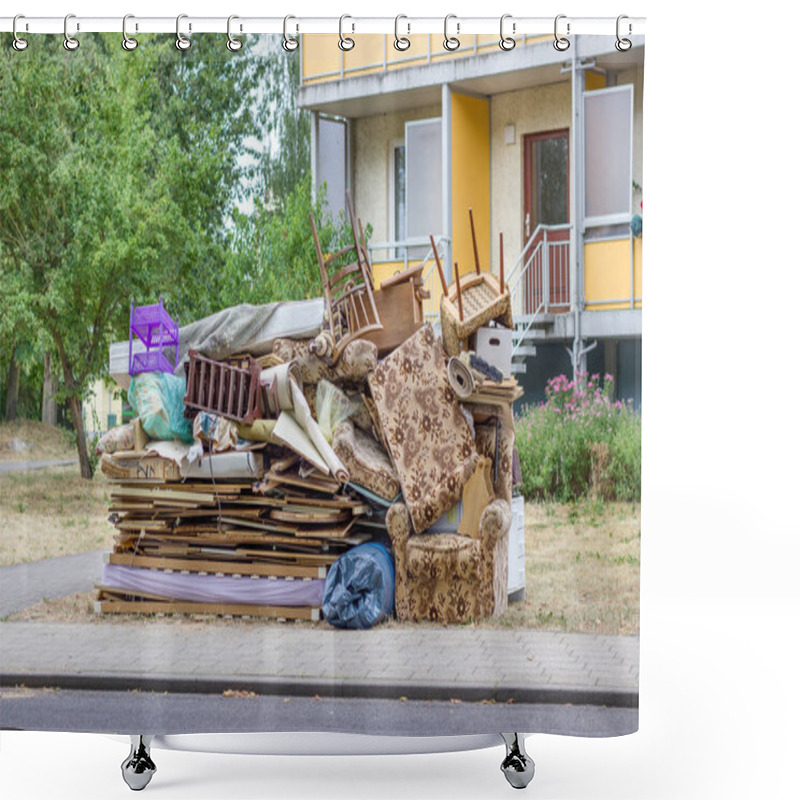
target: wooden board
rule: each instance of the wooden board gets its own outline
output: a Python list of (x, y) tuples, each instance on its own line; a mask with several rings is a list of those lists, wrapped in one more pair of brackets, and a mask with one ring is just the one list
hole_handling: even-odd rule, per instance
[(325, 578), (328, 570), (323, 566), (308, 566), (267, 563), (253, 563), (164, 557), (132, 555), (120, 553), (109, 553), (107, 563), (114, 565), (181, 572), (239, 575), (266, 577), (317, 578)]
[(309, 607), (289, 607), (225, 604), (198, 603), (181, 601), (130, 601), (114, 599), (96, 601), (95, 610), (102, 614), (172, 614), (193, 615), (200, 614), (222, 616), (252, 616), (279, 619), (300, 619), (315, 621), (320, 620), (320, 609)]

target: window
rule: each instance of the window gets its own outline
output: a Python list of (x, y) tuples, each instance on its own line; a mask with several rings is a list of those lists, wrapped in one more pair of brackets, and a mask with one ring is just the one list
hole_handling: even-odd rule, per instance
[(405, 240), (420, 240), (420, 247), (409, 248), (409, 258), (423, 258), (429, 249), (429, 244), (423, 244), (431, 234), (441, 234), (443, 229), (442, 182), (442, 133), (441, 118), (436, 118), (405, 123), (405, 152), (404, 163), (405, 185), (404, 197), (405, 203)]
[[(405, 140), (396, 140), (391, 143), (390, 150), (390, 241), (403, 241), (406, 237), (406, 183), (405, 160)], [(403, 254), (399, 249), (393, 252), (393, 258), (401, 258)]]
[(585, 184), (585, 220), (587, 227), (629, 222), (632, 210), (633, 87), (628, 85), (584, 93)]

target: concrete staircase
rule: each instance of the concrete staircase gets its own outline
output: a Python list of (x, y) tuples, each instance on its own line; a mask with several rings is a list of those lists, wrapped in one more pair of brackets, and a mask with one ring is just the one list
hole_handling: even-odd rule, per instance
[(539, 313), (532, 315), (522, 315), (514, 320), (515, 325), (512, 340), (512, 363), (511, 368), (512, 374), (526, 373), (526, 365), (528, 358), (536, 356), (536, 343), (544, 341), (548, 332), (552, 327), (554, 320), (554, 314)]

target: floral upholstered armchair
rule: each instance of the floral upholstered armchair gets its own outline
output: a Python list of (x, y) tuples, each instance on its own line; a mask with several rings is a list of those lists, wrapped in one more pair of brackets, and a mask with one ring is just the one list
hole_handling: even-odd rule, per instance
[(477, 538), (451, 533), (414, 533), (408, 509), (404, 502), (395, 502), (387, 513), (387, 527), (394, 550), (396, 571), (395, 606), (398, 619), (402, 621), (428, 620), (445, 623), (454, 623), (501, 615), (507, 609), (509, 532), (511, 524), (511, 467), (514, 442), (514, 432), (508, 421), (497, 423), (493, 421), (476, 425), (476, 446), (480, 454), (494, 459), (497, 453), (497, 468), (494, 483), (495, 498), (483, 511), (480, 517)]

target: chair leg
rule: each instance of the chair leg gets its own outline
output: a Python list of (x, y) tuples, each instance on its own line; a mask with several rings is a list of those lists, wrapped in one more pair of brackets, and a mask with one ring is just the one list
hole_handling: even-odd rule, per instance
[(534, 776), (535, 768), (534, 762), (525, 751), (523, 735), (516, 733), (501, 733), (506, 746), (506, 757), (501, 764), (501, 770), (504, 774), (508, 782), (514, 789), (525, 789)]
[(150, 756), (150, 745), (154, 737), (153, 735), (130, 735), (131, 743), (131, 750), (129, 756), (121, 765), (123, 779), (132, 790), (139, 791), (147, 786), (156, 770), (156, 766)]

